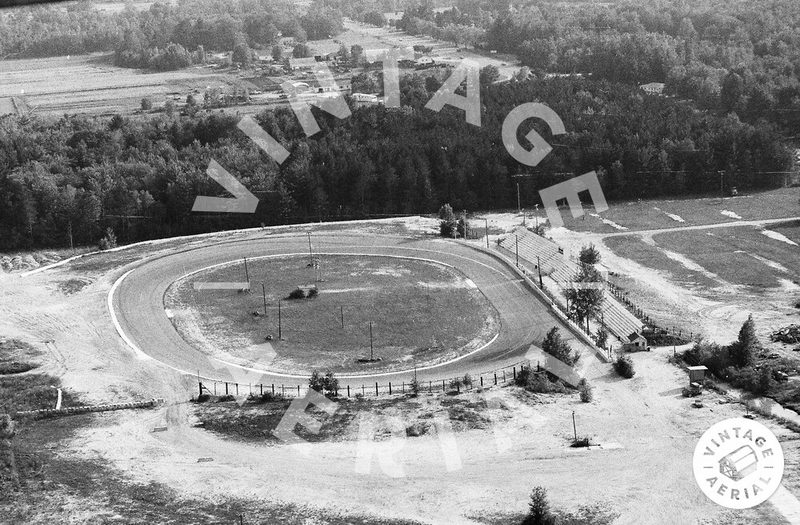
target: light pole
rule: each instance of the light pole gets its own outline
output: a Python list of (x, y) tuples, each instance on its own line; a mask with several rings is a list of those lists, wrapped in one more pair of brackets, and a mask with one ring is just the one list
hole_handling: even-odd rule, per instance
[(485, 222), (486, 240), (486, 246), (488, 250), (490, 248), (489, 243), (489, 239), (488, 222), (488, 218), (484, 218)]
[(311, 230), (307, 231), (308, 242), (309, 252), (310, 263), (313, 265), (313, 256), (311, 238)]

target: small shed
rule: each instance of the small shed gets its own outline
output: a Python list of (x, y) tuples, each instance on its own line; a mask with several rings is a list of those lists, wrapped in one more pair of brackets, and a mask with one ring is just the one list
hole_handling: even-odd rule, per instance
[(633, 352), (644, 351), (649, 350), (647, 339), (640, 333), (634, 332), (628, 336), (627, 340), (623, 344), (623, 351)]
[(707, 370), (707, 367), (703, 365), (697, 366), (691, 366), (687, 367), (689, 375), (689, 380), (690, 384), (693, 383), (703, 384)]

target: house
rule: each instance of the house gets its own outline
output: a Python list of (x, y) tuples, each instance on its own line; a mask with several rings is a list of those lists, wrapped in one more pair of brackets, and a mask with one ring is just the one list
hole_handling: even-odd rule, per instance
[(353, 93), (352, 97), (355, 103), (356, 108), (372, 106), (378, 105), (383, 103), (383, 100), (378, 97), (377, 95), (373, 94), (357, 93)]
[(290, 71), (302, 70), (312, 70), (317, 68), (317, 63), (316, 58), (311, 57), (307, 58), (290, 58), (289, 61)]
[(418, 68), (424, 68), (433, 66), (435, 62), (434, 62), (433, 58), (425, 56), (424, 56), (417, 58), (415, 61), (415, 66)]
[(639, 86), (644, 92), (650, 95), (663, 95), (665, 84), (661, 83), (654, 82), (650, 83)]
[(647, 340), (643, 335), (637, 332), (633, 332), (628, 336), (626, 341), (622, 344), (622, 350), (628, 352), (649, 351)]

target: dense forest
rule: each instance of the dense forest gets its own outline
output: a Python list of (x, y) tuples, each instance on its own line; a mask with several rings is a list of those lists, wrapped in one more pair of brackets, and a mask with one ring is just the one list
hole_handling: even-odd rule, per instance
[(782, 130), (794, 135), (800, 121), (800, 3), (795, 0), (699, 0), (695, 2), (655, 0), (601, 3), (533, 1), (509, 7), (509, 2), (465, 0), (448, 10), (434, 10), (430, 3), (422, 3), (406, 11), (397, 26), (411, 33), (424, 33), (462, 45), (473, 45), (516, 55), (534, 74), (563, 73), (590, 75), (594, 78), (632, 84), (659, 82), (667, 84), (665, 93), (696, 101), (701, 108), (733, 112), (749, 122), (766, 119), (779, 125)]
[[(516, 203), (514, 174), (525, 171), (536, 175), (522, 182), (523, 203), (535, 203), (538, 189), (595, 169), (609, 198), (633, 198), (715, 191), (719, 186), (718, 170), (724, 170), (726, 187), (767, 188), (777, 179), (762, 173), (787, 169), (792, 156), (768, 123), (747, 124), (735, 116), (700, 112), (691, 103), (663, 97), (645, 96), (636, 87), (594, 79), (562, 78), (484, 85), (482, 89), (482, 127), (466, 124), (463, 110), (447, 107), (438, 113), (423, 108), (441, 81), (415, 74), (401, 78), (401, 108), (372, 107), (355, 110), (350, 118), (339, 120), (315, 109), (322, 131), (307, 139), (290, 108), (262, 112), (256, 120), (292, 152), (288, 160), (279, 166), (237, 129), (237, 116), (203, 110), (190, 115), (164, 113), (140, 118), (67, 116), (57, 119), (5, 117), (0, 123), (0, 251), (37, 246), (67, 246), (71, 231), (76, 244), (96, 242), (106, 227), (113, 227), (122, 242), (235, 227), (278, 224), (321, 219), (357, 218), (381, 214), (430, 213), (447, 201), (460, 210), (510, 207)], [(555, 150), (534, 170), (518, 164), (507, 153), (501, 139), (501, 122), (513, 107), (529, 101), (543, 101), (563, 118), (568, 134), (554, 137), (539, 129)], [(203, 216), (190, 212), (196, 195), (225, 195), (204, 172), (213, 157), (262, 200), (256, 214), (244, 216)], [(540, 123), (532, 119), (519, 129), (520, 138)]]

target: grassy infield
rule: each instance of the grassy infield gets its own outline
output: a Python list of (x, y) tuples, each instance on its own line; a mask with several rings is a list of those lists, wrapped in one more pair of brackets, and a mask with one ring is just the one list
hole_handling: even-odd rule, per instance
[[(233, 291), (195, 291), (192, 282), (233, 282), (246, 280), (243, 262), (197, 274), (192, 280), (174, 284), (166, 295), (166, 307), (176, 312), (191, 308), (196, 314), (192, 322), (177, 315), (172, 323), (187, 341), (198, 331), (218, 349), (237, 355), (254, 345), (263, 344), (266, 335), (273, 335), (272, 347), (278, 355), (270, 366), (274, 370), (290, 372), (317, 369), (324, 371), (381, 371), (422, 366), (462, 352), (464, 346), (476, 339), (487, 340), (499, 323), (496, 311), (479, 290), (466, 286), (462, 275), (448, 268), (426, 262), (380, 257), (331, 256), (322, 258), (322, 282), (317, 282), (314, 268), (308, 268), (308, 257), (249, 260), (248, 267), (253, 293), (243, 294)], [(296, 286), (317, 284), (319, 296), (309, 299), (286, 300)], [(373, 343), (378, 363), (358, 363), (359, 358), (369, 357), (370, 347), (369, 324), (373, 324)], [(282, 340), (278, 341), (278, 302), (281, 298)], [(264, 311), (263, 282), (266, 288), (267, 317), (263, 316)]]

